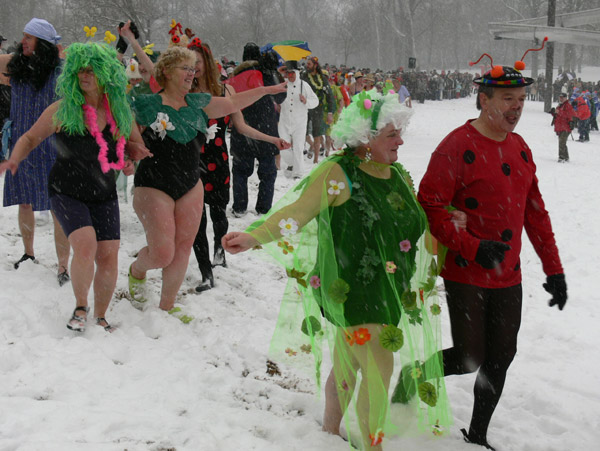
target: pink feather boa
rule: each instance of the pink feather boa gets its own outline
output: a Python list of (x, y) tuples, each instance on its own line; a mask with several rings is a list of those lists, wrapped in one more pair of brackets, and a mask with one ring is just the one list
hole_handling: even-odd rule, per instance
[[(108, 145), (97, 125), (97, 110), (88, 104), (81, 105), (84, 112), (86, 123), (91, 134), (95, 139), (100, 149), (98, 155), (98, 159), (103, 173), (107, 173), (110, 169), (122, 170), (125, 164), (125, 147), (126, 141), (125, 137), (120, 136), (117, 141), (116, 150), (118, 161), (114, 163), (108, 161)], [(106, 120), (109, 125), (112, 135), (115, 136), (118, 130), (114, 119), (112, 115), (106, 94), (103, 94), (103, 105), (105, 110)]]

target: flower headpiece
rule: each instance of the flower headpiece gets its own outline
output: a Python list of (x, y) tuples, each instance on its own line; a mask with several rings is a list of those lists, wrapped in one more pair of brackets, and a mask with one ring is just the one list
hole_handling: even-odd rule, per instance
[[(179, 45), (186, 46), (189, 39), (188, 36), (183, 33), (181, 23), (175, 21), (175, 19), (172, 19), (168, 33), (171, 36), (170, 41), (170, 45)], [(182, 41), (183, 38), (183, 43)]]
[(405, 130), (413, 111), (400, 103), (396, 94), (391, 92), (386, 95), (382, 95), (374, 91), (363, 91), (359, 94), (354, 96), (350, 105), (343, 110), (338, 121), (332, 129), (331, 134), (338, 145), (345, 145), (352, 147), (367, 144), (371, 138), (381, 131), (385, 126), (391, 123), (397, 128)]
[(527, 86), (534, 82), (533, 78), (523, 76), (521, 72), (526, 67), (523, 59), (529, 51), (539, 51), (543, 49), (549, 37), (544, 37), (541, 47), (529, 49), (525, 52), (520, 60), (515, 62), (514, 67), (497, 65), (494, 65), (492, 57), (488, 53), (483, 53), (477, 61), (469, 62), (470, 67), (476, 64), (486, 55), (491, 61), (492, 69), (487, 72), (483, 75), (474, 79), (473, 82), (481, 86), (488, 86), (502, 88), (509, 88)]

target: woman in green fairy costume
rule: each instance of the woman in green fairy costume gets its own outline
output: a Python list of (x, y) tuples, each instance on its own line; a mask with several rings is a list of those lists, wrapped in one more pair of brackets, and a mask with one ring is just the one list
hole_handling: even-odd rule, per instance
[[(400, 422), (391, 415), (388, 389), (394, 366), (394, 353), (404, 362), (422, 361), (433, 351), (440, 349), (439, 306), (435, 295), (436, 265), (428, 249), (427, 220), (415, 197), (409, 173), (396, 161), (411, 111), (397, 101), (397, 96), (363, 92), (342, 113), (332, 132), (333, 139), (346, 146), (344, 150), (326, 159), (292, 190), (266, 215), (243, 232), (232, 232), (223, 237), (223, 247), (232, 254), (258, 247), (265, 249), (284, 266), (290, 279), (283, 300), (271, 351), (291, 360), (300, 360), (310, 353), (314, 355), (318, 381), (322, 359), (321, 340), (328, 339), (333, 367), (325, 385), (326, 403), (322, 430), (335, 434), (340, 434), (340, 425), (350, 403), (354, 401), (364, 449), (381, 450), (383, 438), (399, 433)], [(419, 384), (420, 401), (411, 405), (418, 420), (415, 429), (428, 430), (438, 435), (451, 422), (443, 379), (441, 362), (429, 362), (426, 374), (437, 374), (438, 378)]]

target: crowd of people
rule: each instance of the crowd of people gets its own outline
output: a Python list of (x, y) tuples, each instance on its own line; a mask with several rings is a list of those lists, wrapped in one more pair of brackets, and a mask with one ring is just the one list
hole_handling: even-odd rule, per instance
[[(90, 290), (93, 285), (94, 323), (110, 333), (116, 329), (105, 319), (118, 278), (118, 253), (121, 237), (116, 174), (134, 175), (134, 209), (144, 229), (147, 243), (127, 266), (131, 302), (148, 302), (147, 273), (157, 268), (163, 271), (159, 308), (187, 322), (193, 320), (175, 305), (193, 250), (203, 279), (196, 289), (199, 294), (215, 287), (212, 267), (227, 265), (225, 255), (259, 247), (279, 261), (289, 277), (273, 347), (285, 354), (284, 334), (309, 336), (319, 377), (325, 338), (334, 364), (326, 381), (323, 431), (338, 435), (349, 405), (355, 406), (363, 449), (379, 450), (396, 429), (389, 418), (390, 402), (410, 404), (421, 425), (438, 435), (451, 423), (443, 376), (477, 371), (470, 428), (462, 430), (465, 441), (493, 450), (487, 439), (488, 427), (503, 390), (507, 371), (516, 353), (522, 301), (520, 254), (523, 228), (542, 262), (551, 305), (563, 309), (567, 300), (566, 279), (538, 183), (531, 149), (515, 131), (534, 80), (521, 74), (524, 65), (496, 66), (479, 77), (457, 72), (379, 71), (323, 65), (316, 57), (280, 64), (274, 51), (262, 53), (255, 43), (245, 45), (241, 65), (216, 60), (208, 44), (173, 20), (169, 47), (159, 55), (149, 46), (141, 47), (135, 23), (120, 23), (116, 47), (90, 40), (59, 48), (60, 37), (49, 22), (36, 18), (25, 24), (23, 38), (13, 54), (0, 55), (0, 74), (11, 95), (0, 96), (8, 121), (2, 136), (9, 149), (0, 171), (5, 174), (4, 206), (19, 205), (18, 220), (25, 252), (14, 265), (16, 269), (34, 259), (34, 211), (51, 210), (54, 223), (59, 285), (71, 282), (76, 305), (66, 327), (77, 332), (86, 331)], [(437, 147), (418, 189), (397, 157), (415, 102), (452, 99), (474, 95), (480, 115), (451, 132)], [(559, 136), (559, 162), (569, 161), (566, 140), (577, 117), (581, 142), (587, 141), (598, 110), (597, 94), (582, 86), (566, 87), (553, 114), (555, 131)], [(242, 232), (228, 232), (227, 208), (233, 191), (232, 215), (241, 218), (248, 212), (248, 180), (256, 166), (260, 183), (254, 211), (264, 216)], [(440, 340), (440, 309), (435, 288), (437, 276), (443, 277), (454, 346), (444, 349)], [(277, 170), (299, 182), (273, 206)], [(395, 355), (403, 358), (398, 384), (390, 391)], [(209, 209), (214, 231), (212, 261), (208, 243), (206, 205)], [(304, 178), (306, 161), (316, 164)], [(125, 56), (130, 45), (137, 57)], [(230, 129), (230, 149), (225, 142)]]

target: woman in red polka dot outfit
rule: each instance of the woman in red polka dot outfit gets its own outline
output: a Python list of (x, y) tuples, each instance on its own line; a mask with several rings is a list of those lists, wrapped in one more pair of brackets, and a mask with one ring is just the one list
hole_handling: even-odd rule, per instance
[[(215, 123), (219, 128), (214, 140), (204, 145), (201, 154), (200, 168), (201, 172), (201, 178), (204, 184), (204, 204), (210, 206), (210, 215), (213, 223), (214, 237), (214, 258), (211, 265), (207, 232), (207, 219), (204, 213), (193, 247), (202, 276), (202, 282), (195, 288), (198, 293), (214, 287), (214, 280), (212, 270), (213, 266), (226, 266), (225, 256), (221, 243), (221, 238), (228, 232), (228, 222), (225, 210), (230, 198), (230, 174), (228, 149), (225, 140), (226, 130), (231, 121), (239, 133), (254, 139), (270, 142), (282, 150), (291, 146), (282, 139), (265, 134), (247, 125), (240, 110), (230, 116), (229, 115), (218, 119), (211, 119), (208, 124), (210, 128)], [(224, 85), (220, 82), (220, 75), (216, 64), (208, 45), (196, 37), (187, 47), (195, 51), (198, 57), (195, 68), (196, 72), (191, 92), (200, 92), (209, 93), (213, 96), (229, 97), (236, 92), (232, 86)]]

